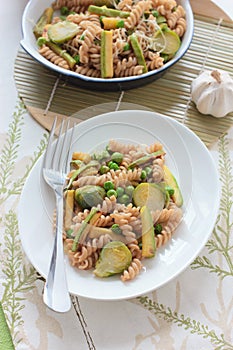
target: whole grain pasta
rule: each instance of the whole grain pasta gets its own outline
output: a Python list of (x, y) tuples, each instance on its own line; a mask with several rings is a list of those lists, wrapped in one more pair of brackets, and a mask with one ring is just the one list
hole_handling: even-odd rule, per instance
[[(169, 241), (180, 223), (183, 213), (180, 199), (178, 205), (173, 190), (167, 181), (165, 162), (165, 152), (161, 143), (156, 142), (150, 145), (138, 145), (122, 143), (116, 140), (109, 140), (107, 147), (101, 152), (91, 154), (80, 152), (74, 152), (72, 159), (79, 161), (73, 165), (76, 169), (71, 169), (67, 181), (66, 193), (72, 193), (73, 199), (73, 217), (68, 220), (64, 216), (64, 222), (71, 222), (70, 227), (65, 227), (63, 235), (65, 251), (72, 266), (82, 270), (95, 270), (102, 258), (102, 254), (110, 242), (118, 242), (127, 249), (127, 254), (131, 257), (130, 262), (120, 271), (122, 282), (131, 281), (142, 271), (143, 261), (148, 257), (154, 256), (156, 247), (159, 248)], [(148, 253), (145, 251), (149, 226), (153, 243)], [(83, 176), (90, 166), (90, 170), (94, 163), (97, 174), (89, 176)], [(178, 186), (175, 191), (181, 193)], [(110, 275), (114, 274), (111, 269)], [(150, 190), (153, 194), (151, 198)]]
[[(112, 3), (108, 9), (109, 2), (103, 0), (98, 7), (93, 0), (56, 0), (51, 5), (51, 10), (55, 12), (51, 21), (37, 31), (34, 27), (34, 34), (38, 40), (39, 52), (43, 57), (61, 68), (73, 71), (78, 74), (94, 78), (103, 78), (108, 79), (103, 73), (104, 69), (111, 64), (114, 68), (112, 78), (118, 78), (139, 75), (161, 68), (165, 63), (173, 58), (179, 48), (187, 26), (185, 9), (174, 0), (121, 0)], [(112, 33), (106, 56), (101, 48), (105, 45), (105, 35), (100, 34), (108, 31)], [(170, 31), (176, 33), (177, 37), (171, 36), (167, 41), (165, 33)], [(138, 50), (132, 43), (132, 33), (137, 40)], [(166, 49), (169, 43), (169, 48), (174, 47), (174, 51), (167, 53)], [(108, 28), (106, 25), (103, 18), (108, 18)], [(175, 45), (170, 45), (169, 40), (175, 40)], [(38, 21), (38, 27), (43, 21)], [(42, 38), (37, 36), (42, 32)], [(68, 30), (72, 26), (73, 31)]]

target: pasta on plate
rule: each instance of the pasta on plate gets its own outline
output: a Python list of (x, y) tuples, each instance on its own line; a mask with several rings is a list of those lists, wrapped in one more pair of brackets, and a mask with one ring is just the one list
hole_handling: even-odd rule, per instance
[(186, 30), (186, 16), (184, 8), (174, 0), (121, 0), (117, 1), (111, 0), (57, 0), (52, 3), (50, 8), (45, 9), (34, 28), (34, 33), (37, 39), (39, 53), (54, 64), (82, 75), (107, 79), (139, 75), (160, 68), (174, 56), (180, 47), (182, 38)]
[(152, 146), (128, 144), (111, 139), (105, 149), (92, 154), (81, 152), (74, 152), (71, 161), (71, 169), (68, 175), (64, 195), (64, 249), (72, 266), (81, 270), (94, 270), (94, 274), (98, 277), (107, 277), (119, 273), (123, 282), (134, 279), (140, 272), (143, 266), (143, 259), (152, 258), (156, 255), (156, 249), (168, 242), (182, 219), (182, 210), (183, 198), (177, 182), (170, 170), (165, 164), (165, 152), (162, 145), (156, 141)]

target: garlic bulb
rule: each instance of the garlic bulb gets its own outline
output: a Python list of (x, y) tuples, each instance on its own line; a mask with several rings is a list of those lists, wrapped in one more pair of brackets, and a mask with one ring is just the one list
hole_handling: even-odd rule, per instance
[(225, 116), (229, 113), (233, 111), (233, 81), (231, 77), (227, 72), (220, 70), (213, 70), (211, 71), (206, 71), (202, 72), (199, 76), (192, 81), (191, 88), (191, 98), (195, 103), (197, 108), (201, 113), (205, 114), (209, 114), (215, 117), (220, 118)]

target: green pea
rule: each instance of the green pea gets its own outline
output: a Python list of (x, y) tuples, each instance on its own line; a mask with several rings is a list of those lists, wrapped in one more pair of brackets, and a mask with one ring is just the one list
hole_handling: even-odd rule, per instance
[(77, 64), (81, 63), (80, 62), (80, 56), (78, 55), (76, 55), (73, 57)]
[(103, 165), (101, 166), (99, 171), (101, 175), (104, 174), (105, 174), (109, 171), (109, 167), (107, 165)]
[(161, 52), (161, 56), (164, 60), (164, 62), (167, 62), (171, 57), (167, 54), (162, 54)]
[(68, 229), (66, 232), (67, 239), (68, 238), (74, 238), (73, 234), (72, 236), (73, 232), (73, 229)]
[(125, 188), (125, 192), (128, 196), (132, 197), (133, 192), (134, 190), (134, 186), (130, 185)]
[(145, 173), (146, 171), (147, 176), (151, 174), (152, 170), (152, 168), (148, 166), (144, 168)]
[(124, 28), (124, 20), (119, 20), (117, 23), (116, 28)]
[(153, 10), (152, 13), (153, 16), (157, 18), (159, 16), (159, 12), (157, 10)]
[(166, 186), (165, 189), (169, 194), (169, 196), (170, 196), (174, 195), (174, 191), (175, 193), (174, 189), (169, 186)]
[(145, 180), (147, 178), (147, 174), (145, 170), (142, 170), (140, 178), (142, 179), (140, 180)]
[(165, 23), (166, 22), (166, 18), (164, 16), (158, 15), (159, 16), (155, 18), (157, 18), (157, 24)]
[(110, 198), (111, 196), (115, 196), (117, 199), (117, 192), (113, 189), (109, 189), (111, 190), (108, 190), (106, 194), (108, 195), (106, 196)]
[(122, 232), (122, 231), (119, 225), (117, 224), (113, 224), (111, 227), (111, 229), (114, 233), (119, 234), (123, 233)]
[(119, 152), (114, 152), (111, 157), (111, 159), (113, 162), (118, 164), (118, 165), (122, 163), (123, 158), (123, 154)]
[(118, 170), (119, 169), (119, 165), (117, 163), (113, 162), (108, 162), (111, 164), (108, 164), (109, 168), (113, 170)]
[(119, 198), (120, 197), (124, 194), (124, 188), (120, 187), (117, 187), (116, 191)]
[(161, 30), (164, 32), (166, 32), (170, 30), (167, 24), (166, 23), (162, 23), (160, 26)]
[(64, 6), (62, 7), (61, 7), (60, 11), (61, 15), (66, 16), (69, 14), (69, 10), (68, 7)]
[(120, 198), (119, 196), (118, 202), (121, 204), (125, 204), (126, 205), (130, 203), (130, 198), (127, 194), (123, 194)]
[(130, 44), (128, 43), (127, 42), (123, 48), (123, 51), (128, 51), (130, 48)]
[(37, 45), (40, 47), (44, 45), (45, 43), (46, 45), (47, 39), (43, 37), (39, 37), (37, 40)]
[(109, 158), (110, 156), (109, 152), (107, 150), (103, 150), (102, 154), (102, 158), (105, 159)]
[(155, 234), (157, 235), (161, 233), (162, 231), (162, 225), (160, 224), (156, 224), (155, 229)]
[(100, 153), (96, 153), (93, 155), (94, 159), (100, 162), (101, 162), (107, 159), (107, 157), (108, 159), (110, 155), (109, 154), (105, 149), (104, 151)]
[(112, 181), (106, 181), (103, 186), (106, 191), (113, 189), (114, 189), (114, 183), (113, 185)]

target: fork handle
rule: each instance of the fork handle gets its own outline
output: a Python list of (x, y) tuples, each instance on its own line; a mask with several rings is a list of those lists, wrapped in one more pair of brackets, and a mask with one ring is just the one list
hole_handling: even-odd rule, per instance
[(60, 312), (65, 312), (69, 310), (71, 306), (71, 301), (67, 285), (65, 266), (64, 260), (63, 241), (62, 233), (63, 221), (63, 189), (60, 185), (55, 192), (56, 198), (56, 225), (54, 243), (52, 255), (49, 270), (46, 281), (44, 289), (43, 300), (47, 306), (55, 311)]

